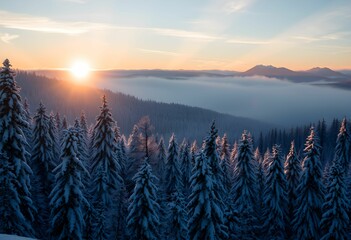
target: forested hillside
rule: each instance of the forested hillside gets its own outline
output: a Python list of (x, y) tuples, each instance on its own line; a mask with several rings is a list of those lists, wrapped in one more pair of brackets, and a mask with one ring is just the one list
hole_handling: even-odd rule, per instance
[[(182, 141), (173, 133), (169, 139), (155, 133), (159, 122), (151, 123), (152, 113), (137, 122), (130, 135), (126, 135), (111, 109), (114, 103), (113, 94), (94, 89), (96, 95), (103, 93), (92, 128), (88, 126), (88, 118), (82, 113), (75, 121), (68, 121), (49, 111), (46, 101), (73, 115), (81, 113), (78, 105), (71, 102), (82, 100), (86, 105), (93, 90), (62, 88), (68, 90), (61, 95), (56, 93), (55, 89), (62, 86), (62, 82), (55, 82), (48, 92), (40, 92), (40, 84), (33, 81), (28, 95), (42, 100), (31, 115), (18, 87), (9, 61), (5, 60), (0, 75), (0, 233), (44, 239), (168, 239), (214, 240), (219, 239), (348, 239), (351, 233), (349, 217), (351, 213), (350, 202), (351, 191), (350, 180), (350, 125), (345, 118), (341, 121), (335, 120), (332, 126), (328, 128), (323, 121), (315, 126), (297, 128), (289, 133), (273, 129), (267, 134), (262, 134), (254, 141), (252, 134), (245, 129), (234, 144), (228, 141), (229, 131), (219, 138), (217, 121), (208, 122), (209, 129), (203, 133), (203, 141), (189, 141), (190, 137)], [(284, 146), (289, 144), (289, 150)]]
[(244, 129), (248, 129), (254, 134), (260, 131), (266, 131), (274, 125), (246, 118), (237, 117), (195, 107), (184, 106), (186, 105), (161, 103), (153, 101), (145, 101), (138, 98), (120, 93), (115, 93), (108, 90), (102, 90), (85, 86), (71, 82), (56, 80), (21, 71), (17, 73), (16, 79), (21, 89), (21, 93), (23, 97), (28, 99), (30, 110), (34, 111), (42, 100), (46, 104), (48, 111), (59, 112), (61, 117), (66, 116), (69, 122), (73, 122), (75, 118), (80, 116), (82, 110), (85, 112), (89, 124), (94, 122), (96, 117), (99, 112), (99, 107), (102, 95), (106, 95), (111, 107), (111, 112), (121, 128), (122, 133), (128, 134), (132, 131), (133, 125), (139, 121), (142, 116), (149, 116), (158, 133), (168, 137), (174, 132), (181, 138), (185, 137), (191, 139), (201, 140), (208, 127), (208, 123), (215, 119), (222, 132), (231, 132), (231, 138), (238, 137)]

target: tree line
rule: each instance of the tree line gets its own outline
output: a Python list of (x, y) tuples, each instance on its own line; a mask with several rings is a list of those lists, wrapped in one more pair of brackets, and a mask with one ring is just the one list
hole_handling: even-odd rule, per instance
[[(231, 146), (226, 135), (219, 137), (215, 122), (211, 124), (208, 135), (202, 143), (190, 142), (185, 139), (179, 144), (174, 134), (170, 137), (167, 148), (163, 138), (156, 135), (148, 117), (143, 117), (134, 127), (128, 138), (122, 134), (110, 111), (107, 98), (103, 96), (100, 111), (93, 126), (89, 127), (84, 113), (71, 125), (58, 114), (48, 113), (43, 102), (31, 116), (27, 101), (22, 101), (10, 62), (5, 59), (0, 74), (0, 233), (12, 234), (43, 239), (214, 239), (349, 239), (351, 231), (349, 225), (351, 188), (349, 168), (350, 152), (350, 130), (346, 118), (341, 122), (336, 139), (333, 157), (322, 164), (322, 149), (319, 127), (309, 127), (302, 154), (297, 153), (299, 148), (293, 138), (286, 156), (281, 146), (276, 143), (264, 143), (264, 136), (255, 144), (250, 132), (244, 131), (240, 139)], [(262, 148), (266, 145), (273, 144), (264, 154)]]

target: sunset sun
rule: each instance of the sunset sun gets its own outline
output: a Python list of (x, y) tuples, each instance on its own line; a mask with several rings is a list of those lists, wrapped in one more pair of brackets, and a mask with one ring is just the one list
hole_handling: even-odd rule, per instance
[(70, 71), (76, 78), (81, 79), (86, 78), (89, 74), (91, 70), (91, 69), (88, 63), (84, 61), (78, 61), (74, 62), (70, 69)]

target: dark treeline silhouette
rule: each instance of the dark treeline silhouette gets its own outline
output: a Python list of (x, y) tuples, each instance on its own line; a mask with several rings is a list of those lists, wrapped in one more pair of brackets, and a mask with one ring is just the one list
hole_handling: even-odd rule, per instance
[(5, 60), (0, 72), (0, 233), (47, 239), (181, 239), (202, 240), (225, 239), (349, 239), (351, 233), (349, 217), (351, 213), (350, 202), (351, 191), (350, 170), (350, 126), (346, 119), (340, 121), (335, 119), (329, 127), (322, 121), (311, 126), (299, 127), (288, 132), (276, 129), (254, 136), (246, 130), (238, 138), (228, 141), (231, 131), (219, 138), (216, 122), (212, 122), (207, 135), (202, 141), (191, 141), (197, 138), (186, 138), (180, 143), (175, 134), (171, 135), (167, 146), (164, 134), (157, 134), (149, 117), (144, 116), (131, 128), (132, 132), (128, 136), (115, 119), (111, 107), (108, 94), (103, 95), (101, 105), (91, 126), (86, 115), (79, 110), (75, 120), (64, 118), (62, 114), (47, 111), (45, 97), (37, 106), (36, 110), (30, 113), (29, 102), (22, 100), (10, 62)]

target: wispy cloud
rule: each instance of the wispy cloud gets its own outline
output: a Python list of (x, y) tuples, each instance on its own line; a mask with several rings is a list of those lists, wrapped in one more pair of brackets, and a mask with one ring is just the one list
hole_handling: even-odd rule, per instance
[(229, 39), (225, 41), (228, 43), (240, 44), (251, 45), (263, 45), (270, 44), (273, 42), (269, 41), (252, 40), (238, 39)]
[(25, 30), (42, 32), (53, 33), (68, 34), (70, 35), (81, 34), (96, 30), (104, 30), (108, 29), (113, 30), (145, 31), (150, 31), (156, 34), (160, 35), (183, 38), (193, 39), (207, 41), (212, 41), (222, 38), (218, 36), (214, 36), (199, 32), (168, 28), (146, 27), (125, 26), (121, 26), (101, 23), (78, 21), (80, 22), (70, 22), (56, 21), (49, 18), (15, 13), (11, 12), (4, 11), (0, 11), (0, 26), (7, 28)]
[(87, 32), (91, 30), (104, 28), (108, 27), (107, 25), (95, 23), (81, 22), (61, 22), (55, 21), (45, 17), (40, 17), (22, 14), (15, 13), (4, 11), (0, 11), (0, 25), (6, 28), (26, 30), (44, 32), (54, 33), (71, 34), (79, 34)]
[(248, 7), (255, 1), (253, 0), (226, 0), (224, 4), (223, 5), (223, 11), (229, 13), (229, 14), (237, 12), (243, 11)]
[(66, 2), (71, 2), (81, 4), (85, 4), (86, 2), (86, 0), (62, 0)]
[(329, 33), (321, 35), (312, 35), (314, 34), (305, 35), (293, 36), (292, 38), (294, 39), (301, 40), (307, 43), (321, 41), (327, 41), (340, 40), (345, 38), (351, 35), (351, 33), (349, 32), (336, 32), (332, 33)]
[(4, 34), (0, 34), (0, 38), (2, 42), (3, 41), (5, 43), (9, 43), (13, 40), (19, 37), (18, 35), (14, 35), (7, 33), (2, 33)]
[(143, 49), (139, 48), (138, 50), (144, 52), (154, 54), (168, 55), (173, 56), (178, 56), (179, 54), (179, 53), (167, 51), (158, 50), (148, 49)]
[(161, 35), (171, 36), (184, 38), (188, 38), (204, 40), (209, 40), (207, 41), (222, 39), (222, 37), (218, 36), (214, 36), (198, 32), (189, 31), (183, 30), (172, 29), (156, 28), (145, 28), (147, 29), (155, 32)]

